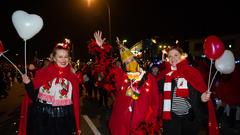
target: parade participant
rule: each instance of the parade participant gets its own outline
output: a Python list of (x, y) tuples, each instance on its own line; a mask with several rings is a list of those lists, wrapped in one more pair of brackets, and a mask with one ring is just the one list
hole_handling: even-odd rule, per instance
[[(73, 72), (73, 69), (69, 63), (70, 61), (70, 49), (67, 43), (58, 43), (53, 50), (52, 54), (53, 58), (53, 63), (51, 63), (46, 67), (42, 68), (36, 72), (36, 74), (33, 80), (30, 80), (27, 75), (23, 75), (22, 77), (27, 93), (23, 101), (21, 111), (20, 123), (18, 135), (70, 135), (74, 133), (76, 134), (80, 134), (80, 120), (79, 87), (79, 83), (81, 83), (81, 77)], [(32, 106), (32, 110), (28, 107)]]
[[(204, 116), (208, 111), (208, 117), (209, 135), (219, 135), (218, 127), (215, 116), (214, 107), (210, 99), (210, 93), (199, 71), (194, 68), (195, 67), (190, 66), (185, 58), (182, 58), (183, 52), (181, 48), (173, 46), (175, 47), (170, 48), (168, 52), (168, 61), (166, 61), (165, 66), (166, 69), (162, 72), (165, 72), (165, 77), (159, 81), (159, 85), (160, 91), (163, 95), (163, 110), (162, 114), (163, 124), (163, 135), (194, 135), (198, 134), (198, 130), (199, 126), (198, 124), (199, 120), (203, 120)], [(204, 110), (205, 108), (205, 112), (200, 110)]]
[(88, 45), (89, 53), (95, 56), (95, 59), (93, 67), (92, 74), (95, 86), (99, 93), (99, 98), (98, 103), (99, 101), (99, 107), (104, 106), (107, 108), (109, 108), (108, 101), (108, 91), (105, 90), (104, 85), (105, 80), (106, 76), (109, 72), (110, 66), (111, 65), (113, 60), (110, 54), (112, 47), (112, 46), (105, 42), (105, 37), (103, 40), (102, 36), (102, 32), (100, 31), (98, 31), (94, 33), (94, 37), (95, 39), (91, 41), (92, 42)]
[(155, 64), (151, 63), (150, 66), (150, 73), (157, 78), (159, 71), (159, 67), (160, 65), (159, 64)]
[(129, 49), (124, 46), (119, 42), (121, 59), (123, 64), (123, 68), (113, 68), (108, 77), (106, 78), (110, 78), (108, 83), (104, 87), (109, 90), (115, 90), (115, 99), (113, 104), (112, 113), (109, 122), (109, 129), (111, 135), (138, 135), (153, 134), (155, 130), (154, 129), (156, 122), (157, 115), (157, 111), (159, 104), (158, 88), (156, 79), (150, 73), (146, 73), (142, 67), (138, 63), (135, 59), (134, 56)]

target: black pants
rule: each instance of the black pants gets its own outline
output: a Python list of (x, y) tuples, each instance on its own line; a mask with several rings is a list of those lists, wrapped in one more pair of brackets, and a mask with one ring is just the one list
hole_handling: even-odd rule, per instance
[(168, 121), (164, 121), (163, 124), (163, 135), (197, 135), (198, 133), (198, 127), (196, 123), (197, 122), (194, 122), (190, 117), (186, 115), (187, 116), (178, 116), (173, 113), (172, 114), (172, 119)]
[(99, 106), (101, 106), (105, 104), (106, 107), (108, 107), (108, 93), (106, 89), (105, 91), (105, 89), (100, 87), (99, 90)]

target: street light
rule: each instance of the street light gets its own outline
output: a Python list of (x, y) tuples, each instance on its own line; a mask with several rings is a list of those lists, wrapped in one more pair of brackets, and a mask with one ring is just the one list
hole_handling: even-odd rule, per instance
[[(110, 5), (107, 0), (102, 0), (106, 6), (107, 7), (108, 15), (108, 23), (109, 37), (109, 43), (111, 44), (112, 35), (111, 28), (111, 10)], [(87, 0), (88, 6), (90, 6), (90, 5), (92, 1), (93, 0)]]

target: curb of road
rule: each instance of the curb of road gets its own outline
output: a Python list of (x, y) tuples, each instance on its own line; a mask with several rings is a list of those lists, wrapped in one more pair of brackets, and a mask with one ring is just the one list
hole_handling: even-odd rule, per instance
[(94, 135), (101, 135), (101, 133), (99, 131), (90, 119), (87, 115), (83, 115), (84, 120), (85, 120), (91, 129), (93, 131)]

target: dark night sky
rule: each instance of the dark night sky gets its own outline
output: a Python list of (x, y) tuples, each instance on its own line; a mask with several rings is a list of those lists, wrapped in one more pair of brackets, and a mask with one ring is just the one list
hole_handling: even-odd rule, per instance
[[(122, 39), (125, 38), (132, 44), (140, 40), (153, 36), (159, 36), (163, 38), (173, 37), (186, 39), (192, 37), (206, 36), (211, 34), (220, 35), (225, 34), (240, 33), (239, 29), (240, 21), (239, 22), (240, 12), (237, 6), (233, 6), (235, 3), (225, 2), (219, 2), (213, 3), (205, 2), (179, 3), (164, 3), (159, 0), (107, 0), (111, 8), (111, 15), (112, 33), (113, 41), (117, 35)], [(0, 40), (2, 40), (6, 49), (11, 50), (5, 55), (13, 56), (14, 53), (19, 53), (20, 57), (23, 52), (24, 43), (17, 33), (12, 23), (11, 17), (14, 11), (18, 10), (22, 10), (30, 14), (37, 14), (43, 19), (44, 25), (41, 31), (32, 38), (27, 41), (27, 54), (30, 58), (34, 53), (34, 51), (38, 51), (39, 55), (43, 57), (49, 54), (55, 43), (60, 42), (65, 36), (71, 39), (75, 49), (75, 57), (85, 58), (87, 54), (86, 44), (93, 36), (93, 32), (99, 29), (103, 31), (105, 37), (108, 37), (108, 19), (106, 6), (102, 1), (104, 0), (96, 0), (89, 8), (84, 0), (0, 0)]]

